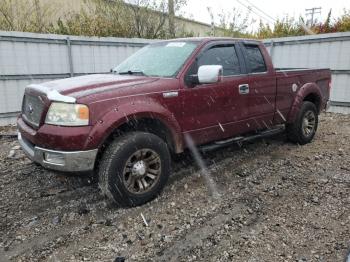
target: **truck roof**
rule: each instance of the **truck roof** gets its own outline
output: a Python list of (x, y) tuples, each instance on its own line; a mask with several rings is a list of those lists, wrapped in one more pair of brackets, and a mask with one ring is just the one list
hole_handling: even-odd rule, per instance
[(214, 41), (237, 41), (255, 43), (261, 43), (261, 41), (254, 39), (244, 38), (240, 38), (222, 37), (189, 37), (185, 38), (179, 38), (164, 40), (158, 42), (169, 42), (180, 41), (184, 42), (189, 41), (207, 42)]

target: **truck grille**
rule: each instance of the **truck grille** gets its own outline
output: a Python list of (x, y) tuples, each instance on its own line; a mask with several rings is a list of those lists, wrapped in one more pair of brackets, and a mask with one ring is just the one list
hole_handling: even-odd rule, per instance
[(34, 127), (39, 127), (40, 122), (44, 107), (43, 101), (41, 100), (39, 96), (36, 96), (25, 94), (23, 101), (22, 110), (22, 115), (24, 120), (30, 125)]

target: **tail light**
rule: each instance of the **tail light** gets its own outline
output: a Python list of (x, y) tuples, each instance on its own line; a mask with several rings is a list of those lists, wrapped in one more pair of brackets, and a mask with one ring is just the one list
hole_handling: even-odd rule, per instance
[(332, 81), (330, 80), (329, 79), (328, 85), (328, 89), (331, 90), (332, 85)]

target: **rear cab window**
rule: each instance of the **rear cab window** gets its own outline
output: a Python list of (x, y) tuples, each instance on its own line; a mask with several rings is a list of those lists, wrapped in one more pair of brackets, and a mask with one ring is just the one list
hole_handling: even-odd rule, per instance
[(258, 45), (250, 44), (244, 44), (245, 52), (245, 58), (249, 72), (252, 73), (262, 73), (267, 72), (267, 69), (265, 61), (260, 49)]

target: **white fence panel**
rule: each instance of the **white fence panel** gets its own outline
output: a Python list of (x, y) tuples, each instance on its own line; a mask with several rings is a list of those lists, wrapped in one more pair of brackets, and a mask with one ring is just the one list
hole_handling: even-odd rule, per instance
[[(110, 38), (84, 37), (16, 32), (8, 32), (0, 31), (0, 124), (6, 124), (13, 121), (20, 110), (24, 87), (31, 83), (38, 83), (55, 79), (68, 77), (76, 75), (107, 72), (122, 61), (145, 45), (149, 44), (152, 40), (138, 39)], [(296, 37), (281, 38), (266, 40), (265, 43), (270, 52), (276, 67), (290, 67), (331, 68), (333, 81), (331, 96), (334, 105), (341, 106), (350, 106), (350, 32)]]
[(83, 37), (45, 34), (38, 34), (19, 32), (8, 32), (0, 31), (0, 125), (13, 123), (21, 107), (22, 98), (25, 87), (32, 83), (39, 83), (61, 78), (64, 78), (76, 75), (98, 73), (105, 73), (142, 47), (150, 43), (152, 40), (138, 39)]
[(344, 33), (334, 33), (330, 34), (314, 35), (295, 37), (290, 37), (270, 39), (264, 41), (272, 57), (274, 65), (277, 67), (289, 68), (330, 68), (332, 71), (332, 80), (331, 101), (334, 106), (350, 106), (350, 32), (346, 32)]

